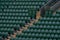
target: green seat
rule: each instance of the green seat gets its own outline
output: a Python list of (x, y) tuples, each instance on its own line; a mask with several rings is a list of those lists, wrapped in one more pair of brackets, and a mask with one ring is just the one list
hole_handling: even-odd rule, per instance
[(0, 28), (14, 28), (20, 26), (18, 23), (18, 25), (14, 24), (15, 25), (11, 24), (0, 24)]
[(14, 34), (14, 29), (12, 28), (0, 28), (0, 32), (8, 32), (10, 34)]
[[(12, 0), (0, 0), (0, 33), (1, 31), (0, 37), (5, 37), (3, 38), (7, 37), (9, 33), (9, 35), (13, 34), (18, 30), (20, 30), (20, 28), (24, 27), (26, 23), (30, 22), (32, 19), (35, 19), (37, 10), (41, 8), (48, 0), (14, 0), (16, 1)], [(60, 13), (59, 15), (60, 12), (59, 11), (55, 13), (58, 13), (55, 15), (53, 15), (51, 10), (47, 10), (46, 13), (46, 15), (40, 19), (39, 20), (38, 22), (33, 24), (35, 26), (30, 27), (26, 30), (23, 31), (22, 34), (18, 34), (17, 33), (16, 38), (11, 38), (11, 40), (59, 40), (60, 38), (60, 22), (59, 24), (60, 18), (59, 19), (60, 15), (59, 17)], [(4, 32), (4, 33), (3, 34), (3, 32)], [(6, 34), (6, 32), (7, 32), (7, 33)], [(6, 36), (6, 35), (7, 35), (7, 36)]]
[(4, 38), (7, 38), (8, 37), (8, 33), (6, 32), (0, 32), (0, 36)]

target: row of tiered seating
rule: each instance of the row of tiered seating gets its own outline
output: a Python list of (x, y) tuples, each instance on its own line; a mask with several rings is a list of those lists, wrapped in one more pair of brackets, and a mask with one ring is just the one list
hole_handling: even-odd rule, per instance
[(34, 19), (36, 14), (37, 9), (38, 9), (46, 3), (46, 1), (44, 0), (0, 0), (0, 38), (7, 38), (12, 35), (14, 35), (14, 32), (15, 34), (18, 30), (19, 32), (21, 28), (25, 26), (25, 24), (30, 22), (30, 20)]
[[(47, 10), (48, 13), (45, 13), (48, 14), (48, 15), (45, 16), (45, 17), (43, 17), (41, 19), (39, 19), (39, 21), (37, 23), (34, 23), (34, 25), (31, 26), (28, 29), (23, 31), (21, 34), (18, 34), (16, 35), (16, 38), (11, 38), (11, 40), (60, 40), (60, 16), (59, 15), (60, 15), (60, 12), (59, 11), (56, 12), (56, 15), (54, 15), (51, 13), (51, 11), (48, 12)], [(51, 14), (49, 14), (50, 12)], [(48, 15), (50, 15), (48, 16)]]

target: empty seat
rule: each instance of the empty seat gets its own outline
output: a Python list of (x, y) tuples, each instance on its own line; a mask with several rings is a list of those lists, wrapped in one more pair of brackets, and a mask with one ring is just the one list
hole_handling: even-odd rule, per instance
[(6, 32), (0, 32), (0, 36), (3, 38), (8, 38), (8, 33)]
[[(35, 19), (37, 10), (43, 6), (48, 0), (0, 0), (0, 37), (7, 38), (7, 36), (11, 36), (10, 35), (15, 33), (16, 31), (21, 30), (19, 29), (25, 26), (25, 24), (29, 23), (32, 19)], [(34, 26), (29, 27), (26, 31), (25, 29), (21, 34), (18, 34), (17, 33), (16, 38), (12, 38), (9, 40), (59, 40), (60, 38), (60, 13), (59, 15), (60, 12), (59, 11), (55, 12), (58, 14), (54, 15), (53, 15), (51, 10), (47, 10), (46, 13), (46, 15), (40, 19), (39, 20), (38, 22), (33, 24)]]

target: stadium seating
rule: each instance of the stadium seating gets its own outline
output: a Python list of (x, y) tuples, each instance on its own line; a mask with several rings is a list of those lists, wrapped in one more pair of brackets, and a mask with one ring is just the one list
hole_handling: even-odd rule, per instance
[[(41, 19), (39, 19), (39, 21), (37, 23), (34, 23), (34, 25), (30, 27), (27, 30), (24, 31), (23, 32), (22, 34), (17, 34), (16, 38), (12, 38), (11, 40), (14, 40), (15, 39), (15, 40), (24, 40), (25, 39), (25, 40), (60, 40), (60, 23), (59, 23), (60, 18), (59, 18), (60, 16), (59, 15), (60, 15), (59, 13), (60, 13), (60, 12), (57, 11), (57, 14), (56, 15), (50, 14), (48, 13), (48, 15), (46, 15), (47, 17), (43, 17)], [(51, 11), (50, 11), (51, 12)], [(58, 15), (59, 14), (59, 15)], [(48, 16), (49, 15), (49, 16)], [(59, 16), (59, 17), (58, 16)]]
[[(25, 25), (25, 24), (30, 23), (31, 20), (34, 19), (35, 19), (35, 17), (37, 10), (45, 4), (48, 0), (0, 0), (0, 39), (2, 40), (2, 38), (8, 38), (8, 36), (10, 36), (14, 34), (15, 33), (17, 32), (15, 31), (20, 31), (21, 28), (26, 26)], [(29, 26), (27, 30), (25, 30), (20, 34), (16, 34), (16, 37), (15, 38), (11, 37), (10, 40), (60, 40), (60, 18), (59, 14), (60, 16), (60, 11), (58, 11), (57, 10), (56, 15), (53, 15), (52, 11), (51, 10), (47, 10), (46, 13), (46, 15), (38, 20), (38, 22), (33, 24), (32, 26)]]

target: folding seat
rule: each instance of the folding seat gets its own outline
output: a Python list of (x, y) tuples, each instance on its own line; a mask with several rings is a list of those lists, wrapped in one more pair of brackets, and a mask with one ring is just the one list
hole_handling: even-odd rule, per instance
[(4, 32), (8, 30), (7, 28), (0, 28), (0, 32)]
[(13, 16), (17, 17), (20, 16), (18, 17), (23, 16), (28, 16), (28, 14), (26, 13), (1, 13), (0, 16), (11, 16), (15, 17)]
[(15, 30), (13, 29), (7, 31), (9, 35), (14, 34)]
[(43, 26), (36, 26), (29, 28), (32, 29), (32, 28), (35, 29), (41, 29), (39, 28), (43, 29), (45, 27)]
[(21, 38), (23, 34), (24, 36), (24, 33), (20, 34), (22, 35), (18, 34), (15, 36), (20, 37), (21, 35)]
[(20, 26), (18, 25), (14, 24), (16, 25), (10, 24), (0, 24), (0, 28), (14, 28)]
[(9, 40), (20, 40), (17, 38), (12, 38)]
[[(19, 28), (22, 28), (26, 23), (30, 22), (30, 20), (35, 19), (35, 16), (36, 16), (36, 11), (37, 11), (37, 9), (39, 9), (42, 6), (49, 0), (35, 0), (33, 1), (33, 0), (16, 0), (16, 2), (14, 0), (5, 0), (5, 1), (4, 0), (0, 0), (4, 2), (1, 2), (1, 7), (0, 7), (2, 10), (0, 10), (1, 11), (0, 18), (1, 20), (0, 20), (0, 32), (6, 32), (9, 33), (7, 35), (10, 34), (11, 35), (11, 34), (14, 34), (16, 30), (19, 30)], [(59, 15), (58, 16), (59, 12), (57, 12), (57, 15), (54, 16), (54, 15), (52, 15), (52, 11), (51, 10), (49, 10), (46, 12), (46, 16), (41, 18), (41, 19), (39, 19), (39, 21), (37, 23), (34, 23), (35, 27), (33, 26), (28, 28), (27, 30), (24, 30), (22, 34), (17, 34), (16, 38), (11, 38), (11, 40), (49, 40), (49, 38), (52, 38), (53, 37), (53, 39), (50, 39), (50, 40), (54, 40), (54, 38), (56, 38), (59, 39), (60, 37), (59, 37), (59, 34), (60, 32), (59, 32), (60, 27), (59, 27), (60, 25), (59, 25), (59, 21), (60, 19), (57, 20), (57, 18), (59, 18)], [(5, 5), (8, 5), (8, 6), (5, 6)], [(5, 37), (4, 35), (3, 37)], [(8, 20), (6, 21), (6, 20)], [(7, 1), (7, 2), (6, 1)], [(19, 2), (18, 1), (19, 1)], [(37, 4), (38, 4), (38, 5)], [(3, 5), (4, 5), (4, 6)], [(40, 6), (40, 7), (39, 6)], [(3, 12), (4, 11), (4, 12)], [(57, 21), (58, 21), (58, 22)], [(58, 26), (57, 25), (58, 25)], [(5, 34), (4, 34), (5, 35)]]
[(24, 26), (26, 24), (23, 23), (18, 24), (20, 25), (20, 27)]
[(52, 16), (52, 11), (50, 10), (48, 10), (45, 12), (47, 17), (49, 16), (47, 15)]
[(33, 13), (35, 15), (37, 10), (33, 9), (29, 9), (28, 11), (31, 16), (32, 16)]
[(2, 40), (2, 37), (0, 35), (0, 40)]
[(16, 31), (20, 31), (20, 28), (22, 27), (14, 27), (15, 32)]
[(13, 28), (0, 28), (0, 32), (5, 32), (3, 31), (7, 32), (10, 31), (14, 31)]
[(6, 32), (0, 32), (0, 36), (4, 38), (7, 38), (8, 37), (8, 33)]
[(28, 29), (23, 31), (25, 33), (29, 33), (31, 31)]
[(3, 29), (0, 29), (0, 32), (7, 32), (10, 36), (10, 34), (14, 34), (14, 29), (8, 28), (9, 29), (5, 28), (1, 28)]
[[(24, 40), (24, 39), (27, 40), (32, 40), (29, 38), (15, 38), (15, 40)], [(10, 40), (14, 40), (13, 38)]]

